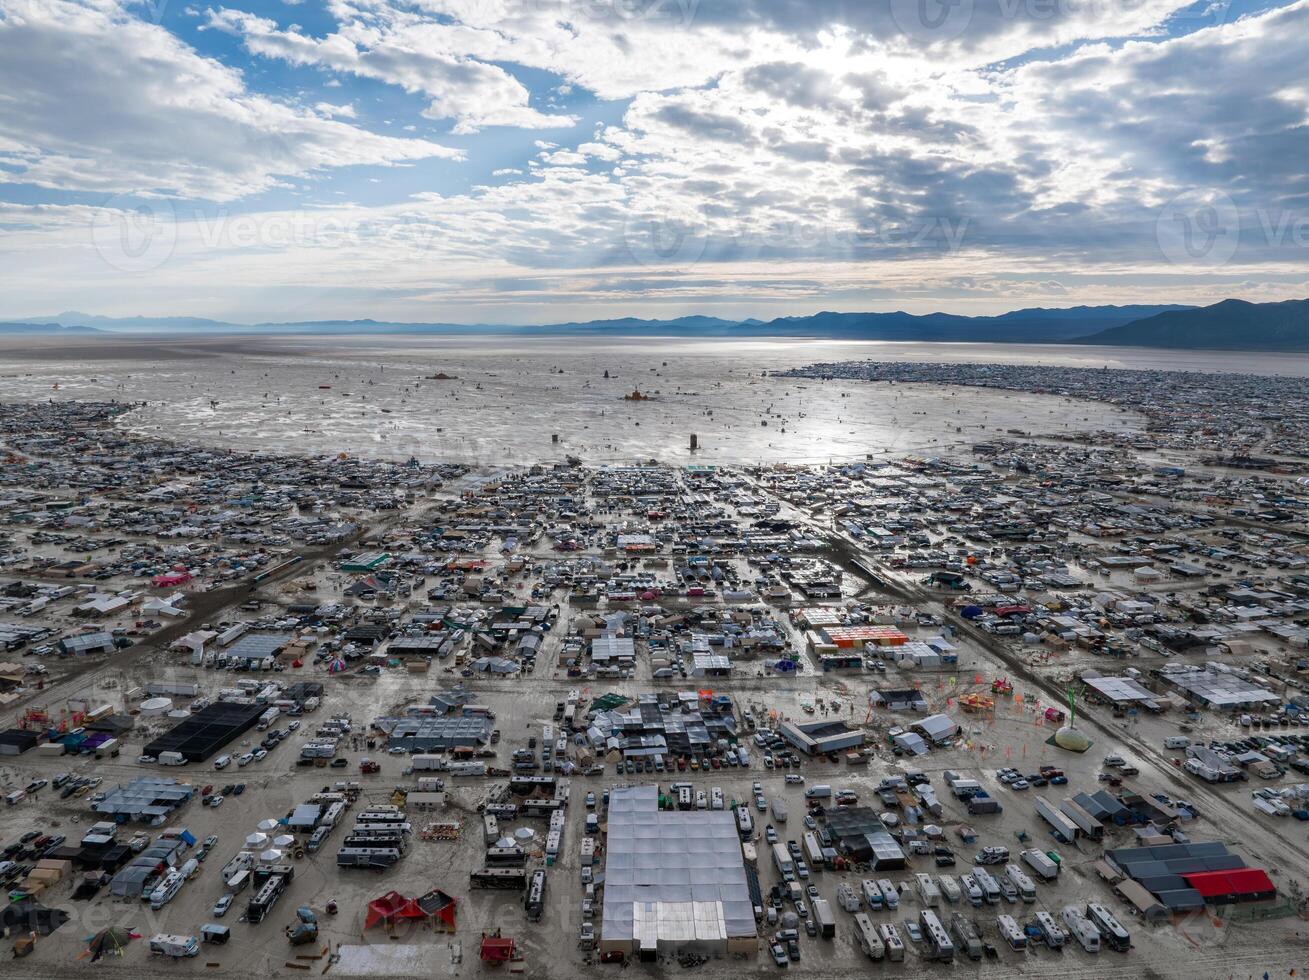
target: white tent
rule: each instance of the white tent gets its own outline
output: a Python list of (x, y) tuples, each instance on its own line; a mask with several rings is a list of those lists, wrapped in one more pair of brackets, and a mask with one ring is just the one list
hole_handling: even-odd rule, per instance
[(274, 830), (280, 825), (277, 820), (271, 818), (267, 818), (259, 822), (257, 826), (259, 830), (267, 832)]
[(284, 856), (284, 851), (274, 848), (270, 848), (262, 852), (259, 855), (261, 861), (267, 862), (271, 862), (279, 860)]
[(266, 833), (257, 832), (249, 835), (245, 840), (247, 847), (254, 848), (260, 847), (267, 843), (269, 839)]

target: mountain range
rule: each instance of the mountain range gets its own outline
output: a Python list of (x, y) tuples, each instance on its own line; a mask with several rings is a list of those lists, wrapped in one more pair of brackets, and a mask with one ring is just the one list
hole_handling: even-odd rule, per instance
[(1200, 349), (1309, 351), (1309, 299), (1257, 304), (1231, 298), (1207, 307), (1175, 305), (1084, 306), (1068, 308), (1027, 308), (993, 316), (967, 316), (944, 313), (917, 315), (900, 311), (873, 313), (820, 312), (810, 316), (736, 320), (705, 316), (688, 316), (670, 319), (623, 318), (532, 326), (362, 320), (318, 320), (247, 325), (194, 317), (108, 317), (71, 311), (52, 316), (26, 317), (20, 322), (0, 323), (0, 333), (111, 333), (265, 335), (451, 334), (665, 336), (737, 338), (780, 337), (919, 342), (1074, 344)]

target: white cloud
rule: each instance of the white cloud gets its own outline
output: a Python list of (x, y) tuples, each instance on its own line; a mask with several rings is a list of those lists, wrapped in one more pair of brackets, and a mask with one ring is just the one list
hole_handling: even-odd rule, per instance
[(268, 189), (287, 179), (339, 166), (392, 164), (432, 157), (457, 158), (458, 152), (426, 140), (393, 139), (249, 91), (239, 73), (197, 53), (164, 29), (131, 16), (111, 0), (0, 0), (0, 121), (0, 179), (54, 189), (189, 196), (225, 200)]
[(210, 11), (206, 26), (240, 37), (249, 51), (258, 55), (379, 80), (425, 96), (430, 100), (424, 115), (435, 120), (455, 119), (455, 133), (468, 134), (492, 125), (534, 129), (569, 127), (577, 121), (571, 115), (543, 113), (531, 107), (529, 90), (503, 68), (477, 60), (445, 43), (448, 26), (407, 18), (398, 22), (352, 20), (341, 24), (336, 32), (321, 38), (312, 37), (293, 27), (283, 30), (274, 21), (245, 12), (224, 8)]

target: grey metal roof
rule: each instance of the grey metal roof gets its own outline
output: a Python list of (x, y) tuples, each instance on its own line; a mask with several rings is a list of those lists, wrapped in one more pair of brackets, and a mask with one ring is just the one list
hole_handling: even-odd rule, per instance
[(614, 789), (610, 797), (601, 939), (623, 941), (634, 940), (674, 947), (696, 943), (724, 943), (729, 938), (756, 936), (756, 927), (740, 842), (733, 814), (727, 811), (659, 811), (657, 786), (642, 786)]

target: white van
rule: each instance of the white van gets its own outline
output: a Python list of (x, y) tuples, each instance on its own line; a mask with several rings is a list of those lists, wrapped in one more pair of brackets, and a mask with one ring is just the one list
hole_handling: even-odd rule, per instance
[(27, 798), (27, 794), (25, 790), (16, 790), (6, 795), (5, 800), (6, 804), (10, 806), (16, 805)]
[(232, 757), (229, 755), (222, 755), (215, 760), (214, 765), (214, 770), (221, 770), (226, 768), (232, 763)]
[(808, 800), (824, 798), (830, 798), (832, 795), (832, 787), (828, 784), (818, 784), (807, 788), (805, 792), (805, 798)]

